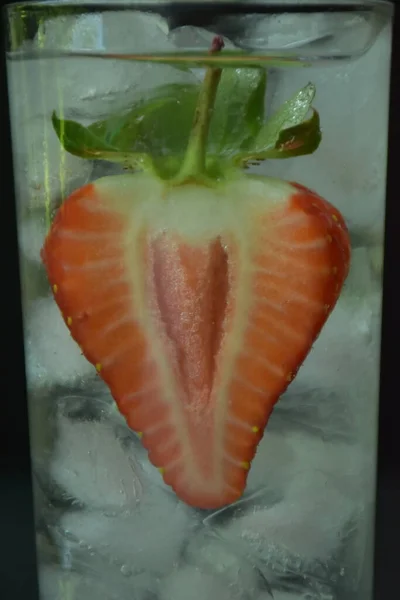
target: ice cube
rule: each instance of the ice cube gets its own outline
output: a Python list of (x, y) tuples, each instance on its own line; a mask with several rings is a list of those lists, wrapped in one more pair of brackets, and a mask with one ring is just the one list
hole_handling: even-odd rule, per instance
[[(273, 596), (274, 600), (302, 600), (302, 595), (290, 592), (288, 592), (280, 590), (274, 590), (273, 592)], [(262, 594), (257, 597), (257, 600), (264, 600), (264, 594)], [(304, 600), (304, 596), (303, 599)]]
[[(324, 472), (306, 468), (292, 477), (287, 486), (285, 496), (283, 500), (270, 506), (258, 495), (252, 504), (249, 500), (247, 513), (241, 513), (235, 518), (235, 507), (224, 509), (206, 519), (205, 523), (230, 543), (238, 548), (246, 546), (249, 560), (256, 561), (261, 570), (265, 568), (295, 573), (314, 569), (314, 564), (323, 565), (329, 561), (340, 546), (346, 526), (356, 514), (358, 506), (337, 483), (331, 475)], [(223, 510), (232, 510), (231, 518), (224, 521)]]
[[(92, 162), (79, 158), (68, 153), (63, 149), (52, 127), (51, 120), (52, 107), (48, 107), (42, 115), (34, 116), (32, 112), (33, 103), (26, 103), (27, 108), (19, 113), (14, 101), (21, 93), (25, 98), (28, 92), (23, 93), (15, 82), (15, 78), (19, 78), (18, 72), (22, 67), (22, 63), (17, 63), (9, 68), (12, 74), (9, 79), (11, 94), (11, 121), (13, 145), (14, 180), (18, 211), (22, 215), (33, 209), (41, 209), (43, 214), (49, 212), (74, 190), (88, 182), (92, 169)], [(34, 79), (40, 76), (36, 71), (36, 65), (32, 61), (29, 72)], [(31, 90), (30, 97), (35, 97), (35, 90)]]
[[(318, 435), (311, 435), (304, 430), (288, 428), (274, 434), (267, 428), (263, 439), (260, 443), (249, 474), (247, 492), (245, 498), (250, 505), (255, 501), (251, 493), (255, 490), (263, 490), (264, 502), (275, 505), (286, 498), (293, 481), (302, 473), (325, 473), (332, 483), (341, 493), (345, 493), (350, 505), (355, 505), (362, 501), (366, 506), (370, 502), (373, 485), (371, 479), (376, 451), (372, 448), (366, 451), (365, 444), (361, 444), (340, 442), (336, 439), (330, 440)], [(279, 452), (281, 447), (285, 447), (286, 451), (285, 457), (280, 457)]]
[(49, 19), (41, 26), (36, 38), (37, 48), (50, 49), (66, 48), (77, 51), (82, 50), (105, 50), (113, 53), (133, 51), (152, 51), (165, 49), (165, 40), (169, 30), (167, 21), (159, 15), (150, 12), (128, 11), (115, 10), (110, 12), (94, 13), (78, 16), (66, 16)]
[(36, 211), (36, 213), (31, 214), (31, 216), (20, 222), (18, 232), (19, 244), (24, 256), (28, 259), (36, 263), (41, 263), (41, 258), (40, 254), (48, 228), (47, 229), (46, 220), (44, 215), (44, 211)]
[(34, 301), (26, 318), (25, 344), (26, 366), (29, 387), (43, 386), (47, 387), (56, 384), (74, 384), (79, 383), (86, 377), (95, 376), (95, 369), (82, 354), (77, 344), (72, 338), (57, 306), (52, 298), (40, 298)]
[[(41, 566), (38, 571), (38, 575), (40, 595), (40, 600), (131, 600), (132, 596), (123, 585), (118, 586), (115, 579), (110, 582), (104, 569), (98, 573), (86, 573), (85, 575), (78, 573), (51, 566)], [(142, 600), (142, 597), (135, 596), (135, 599)]]
[(115, 511), (132, 508), (140, 500), (143, 491), (142, 476), (141, 470), (134, 457), (127, 454), (124, 450), (113, 429), (110, 425), (97, 421), (75, 422), (63, 417), (58, 420), (57, 443), (52, 460), (50, 470), (50, 475), (56, 483), (64, 489), (70, 497), (87, 506), (105, 511)]
[(231, 590), (231, 595), (241, 600), (246, 600), (253, 597), (261, 589), (269, 590), (269, 584), (253, 563), (248, 561), (244, 555), (237, 553), (235, 547), (226, 543), (223, 539), (217, 537), (206, 530), (203, 529), (191, 538), (184, 551), (183, 560), (186, 565), (193, 566), (199, 569), (202, 573), (219, 579), (225, 582), (225, 586)]
[[(147, 90), (163, 84), (194, 81), (194, 75), (169, 66), (103, 58), (85, 58), (69, 57), (65, 54), (59, 57), (28, 60), (8, 60), (16, 190), (20, 207), (51, 207), (74, 190), (88, 181), (92, 167), (91, 161), (76, 157), (63, 150), (51, 124), (51, 116), (54, 110), (62, 117), (75, 119), (84, 124), (130, 107), (140, 91)], [(27, 53), (41, 49), (59, 52), (85, 50), (121, 53), (164, 51), (173, 51), (174, 46), (167, 38), (167, 26), (159, 16), (135, 12), (119, 12), (50, 19), (41, 27), (32, 44), (27, 43), (25, 49)]]
[(295, 48), (305, 46), (316, 41), (324, 38), (332, 33), (332, 19), (323, 14), (316, 14), (311, 17), (307, 14), (293, 14), (287, 13), (278, 15), (271, 15), (267, 17), (261, 17), (249, 18), (242, 32), (237, 38), (238, 43), (242, 46), (254, 48), (267, 48), (270, 50)]
[(273, 485), (278, 495), (294, 473), (308, 465), (348, 478), (349, 489), (355, 490), (362, 481), (364, 486), (372, 485), (370, 478), (375, 460), (376, 430), (371, 424), (375, 423), (378, 403), (380, 315), (381, 302), (379, 284), (373, 281), (370, 273), (369, 254), (367, 248), (359, 248), (354, 251), (352, 270), (344, 293), (295, 379), (276, 405), (258, 449), (249, 474), (248, 491), (256, 490), (265, 485)]
[[(297, 592), (295, 591), (273, 590), (273, 596), (274, 600), (335, 600), (335, 596), (331, 593), (323, 591), (322, 593), (315, 591), (304, 586), (298, 586), (299, 588)], [(257, 600), (264, 600), (264, 598), (262, 595), (257, 598)]]
[(66, 514), (61, 518), (60, 529), (67, 535), (74, 538), (76, 549), (89, 547), (102, 556), (119, 564), (128, 572), (136, 573), (147, 572), (157, 577), (170, 573), (178, 562), (183, 543), (197, 522), (195, 513), (172, 496), (155, 487), (145, 488), (141, 500), (130, 513), (108, 516), (100, 511), (84, 511)]
[[(183, 26), (173, 29), (169, 34), (169, 39), (177, 48), (181, 48), (189, 51), (192, 50), (210, 50), (211, 45), (213, 40), (218, 33), (201, 27), (187, 26)], [(224, 48), (229, 49), (234, 49), (235, 47), (233, 43), (228, 38), (224, 37), (223, 39), (224, 43)]]
[(237, 600), (237, 598), (232, 592), (222, 579), (202, 572), (198, 567), (190, 566), (185, 566), (178, 569), (172, 573), (162, 581), (160, 593), (160, 600), (208, 600), (212, 599), (225, 600)]
[(246, 489), (246, 493), (251, 493), (267, 486), (271, 487), (271, 493), (280, 498), (282, 498), (288, 477), (287, 468), (293, 463), (295, 459), (293, 447), (288, 441), (286, 437), (279, 432), (275, 431), (269, 424), (263, 438), (259, 445), (249, 473)]
[(386, 187), (385, 183), (386, 175), (387, 138), (389, 91), (387, 83), (389, 79), (391, 37), (389, 28), (385, 28), (365, 55), (352, 60), (314, 66), (310, 68), (275, 71), (278, 77), (277, 93), (268, 100), (268, 110), (273, 111), (296, 92), (310, 81), (316, 85), (315, 107), (320, 113), (322, 132), (322, 142), (315, 154), (291, 159), (268, 161), (261, 169), (269, 174), (306, 185), (331, 202), (342, 212), (351, 229), (355, 227), (366, 231), (373, 230), (382, 240)]
[(149, 13), (115, 11), (62, 19), (52, 19), (46, 22), (44, 30), (39, 32), (35, 41), (35, 47), (48, 50), (85, 51), (101, 52), (105, 54), (121, 54), (121, 59), (68, 57), (38, 61), (46, 81), (52, 81), (48, 105), (52, 105), (51, 110), (59, 110), (61, 101), (66, 114), (78, 119), (86, 119), (93, 120), (124, 109), (131, 106), (139, 91), (147, 90), (168, 83), (188, 82), (194, 79), (192, 74), (167, 65), (160, 65), (142, 62), (138, 63), (123, 58), (124, 54), (164, 52), (172, 52), (175, 48), (167, 38), (168, 28), (165, 20), (158, 16)]
[(375, 446), (373, 439), (367, 436), (374, 435), (373, 429), (369, 424), (374, 421), (376, 408), (379, 379), (379, 351), (381, 300), (380, 283), (372, 269), (369, 249), (362, 247), (353, 250), (351, 270), (340, 300), (323, 328), (310, 353), (286, 393), (279, 401), (270, 420), (270, 426), (279, 421), (283, 427), (285, 419), (292, 422), (299, 422), (318, 435), (330, 438), (341, 437), (364, 443), (366, 452), (370, 452)]
[[(187, 51), (199, 51), (203, 50), (208, 52), (217, 33), (201, 27), (187, 26), (182, 26), (174, 29), (170, 32), (168, 37), (170, 41), (176, 48)], [(205, 74), (205, 68), (194, 68), (191, 70), (197, 80), (202, 81)], [(233, 49), (236, 47), (228, 38), (224, 36), (223, 40), (225, 49)]]

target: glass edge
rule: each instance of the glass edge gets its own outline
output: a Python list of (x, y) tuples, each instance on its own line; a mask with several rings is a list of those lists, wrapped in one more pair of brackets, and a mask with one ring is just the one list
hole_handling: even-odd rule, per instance
[[(7, 3), (2, 6), (2, 11), (7, 14), (23, 9), (30, 13), (35, 13), (35, 10), (48, 8), (55, 9), (60, 13), (66, 14), (70, 12), (83, 13), (87, 10), (95, 10), (103, 6), (109, 9), (113, 7), (117, 10), (123, 8), (137, 8), (141, 5), (146, 6), (170, 6), (174, 4), (185, 4), (189, 6), (192, 2), (186, 2), (178, 0), (136, 0), (126, 1), (112, 0), (104, 1), (100, 0), (91, 2), (66, 2), (58, 0), (30, 0), (23, 2)], [(366, 7), (375, 8), (386, 13), (388, 17), (392, 16), (395, 10), (394, 3), (388, 0), (356, 0), (352, 1), (322, 0), (318, 2), (314, 0), (299, 3), (294, 0), (291, 2), (284, 2), (274, 1), (270, 3), (271, 8), (276, 6), (284, 8), (288, 6), (318, 6), (320, 10), (324, 5), (328, 6), (341, 5)], [(223, 0), (219, 2), (214, 0), (203, 0), (203, 4), (209, 4), (215, 6), (218, 4), (225, 5), (243, 4), (238, 0), (236, 2)], [(256, 0), (245, 3), (248, 7), (267, 4), (266, 0)], [(192, 4), (202, 4), (201, 0)]]

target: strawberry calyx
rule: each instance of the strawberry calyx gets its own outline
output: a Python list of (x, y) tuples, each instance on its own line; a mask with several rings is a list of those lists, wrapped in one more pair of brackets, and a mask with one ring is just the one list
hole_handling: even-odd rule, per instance
[[(206, 73), (203, 84), (200, 89), (193, 120), (193, 125), (191, 131), (187, 148), (182, 165), (176, 176), (170, 183), (173, 185), (179, 185), (184, 183), (197, 182), (201, 179), (203, 183), (209, 183), (209, 178), (207, 174), (206, 153), (207, 143), (213, 109), (222, 72), (221, 68), (208, 67)], [(219, 52), (224, 46), (224, 42), (220, 36), (215, 36), (209, 53), (212, 54)]]
[[(172, 186), (193, 182), (213, 187), (220, 182), (240, 176), (241, 170), (265, 160), (294, 157), (313, 153), (319, 146), (321, 139), (319, 114), (312, 105), (316, 91), (312, 82), (297, 92), (266, 120), (264, 111), (267, 76), (266, 69), (259, 66), (224, 68), (225, 62), (208, 64), (203, 82), (163, 85), (139, 98), (129, 110), (94, 123), (87, 127), (77, 122), (59, 117), (54, 110), (52, 117), (53, 127), (62, 145), (67, 152), (86, 159), (108, 161), (122, 165), (125, 170), (148, 172)], [(213, 58), (222, 51), (224, 43), (221, 37), (215, 36), (208, 56)]]

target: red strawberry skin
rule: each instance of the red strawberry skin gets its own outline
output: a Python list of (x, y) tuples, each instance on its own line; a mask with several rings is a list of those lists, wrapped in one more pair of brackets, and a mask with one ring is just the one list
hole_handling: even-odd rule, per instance
[(274, 405), (296, 374), (337, 301), (348, 272), (350, 257), (349, 236), (342, 216), (332, 205), (302, 186), (265, 178), (247, 177), (214, 189), (193, 185), (172, 188), (143, 174), (103, 178), (78, 190), (67, 199), (57, 213), (41, 253), (56, 300), (73, 337), (109, 387), (119, 409), (132, 429), (140, 433), (152, 463), (161, 469), (165, 481), (188, 504), (202, 508), (217, 508), (237, 500), (244, 492), (249, 467)]

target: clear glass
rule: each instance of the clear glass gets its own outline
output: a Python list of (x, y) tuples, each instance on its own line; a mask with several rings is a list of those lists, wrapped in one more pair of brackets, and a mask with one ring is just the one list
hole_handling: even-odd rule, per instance
[[(392, 6), (382, 1), (329, 2), (185, 2), (74, 2), (13, 4), (6, 8), (8, 75), (18, 223), (27, 374), (41, 600), (210, 600), (372, 600), (374, 521), (386, 165)], [(201, 81), (212, 38), (217, 34), (224, 37), (226, 48), (240, 49), (235, 66), (247, 67), (249, 58), (267, 69), (268, 81), (264, 101), (268, 116), (310, 80), (317, 88), (314, 104), (321, 118), (322, 143), (314, 154), (252, 165), (248, 172), (302, 183), (332, 203), (343, 214), (350, 233), (352, 255), (349, 275), (337, 304), (293, 382), (276, 405), (251, 466), (244, 496), (232, 505), (206, 510), (195, 508), (178, 499), (149, 461), (138, 435), (127, 425), (107, 387), (70, 335), (68, 315), (61, 316), (40, 255), (46, 235), (65, 198), (88, 183), (124, 172), (120, 163), (77, 156), (62, 147), (51, 122), (52, 113), (85, 126), (128, 111), (139, 98), (156, 94), (159, 86), (174, 84), (179, 96), (170, 118), (180, 126), (180, 88)], [(189, 207), (186, 220), (197, 220)], [(109, 277), (109, 266), (104, 265), (104, 277)]]

